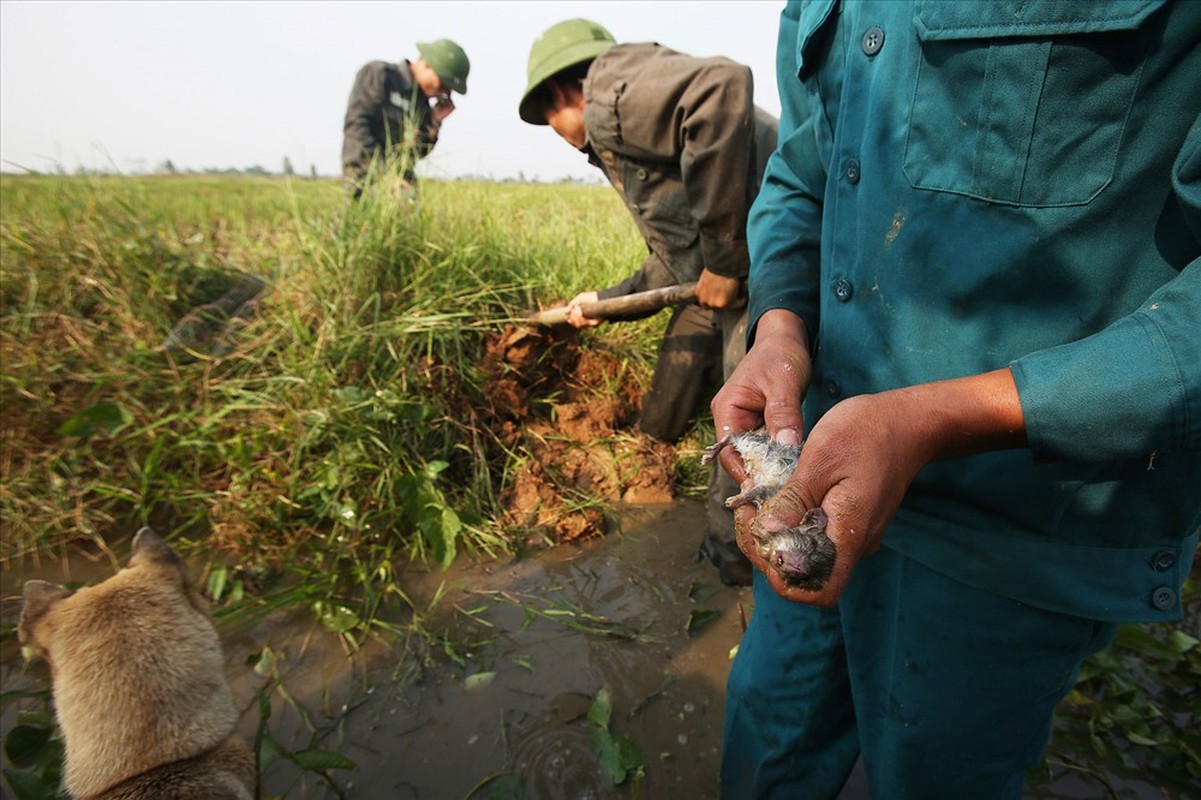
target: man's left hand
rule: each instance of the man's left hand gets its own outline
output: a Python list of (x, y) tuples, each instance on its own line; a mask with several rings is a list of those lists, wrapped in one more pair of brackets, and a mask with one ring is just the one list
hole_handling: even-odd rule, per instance
[(704, 268), (697, 282), (696, 293), (697, 301), (702, 307), (718, 309), (727, 308), (735, 308), (745, 303), (745, 296), (741, 294), (742, 278), (720, 276)]

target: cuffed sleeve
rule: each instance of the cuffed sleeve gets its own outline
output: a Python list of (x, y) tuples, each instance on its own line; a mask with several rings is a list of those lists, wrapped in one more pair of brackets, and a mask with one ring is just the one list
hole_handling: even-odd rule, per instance
[(1201, 449), (1201, 260), (1190, 265), (1180, 277), (1159, 291), (1135, 313), (1082, 340), (1031, 354), (1011, 363), (1021, 400), (1031, 449), (1039, 460), (1103, 461), (1167, 451)]

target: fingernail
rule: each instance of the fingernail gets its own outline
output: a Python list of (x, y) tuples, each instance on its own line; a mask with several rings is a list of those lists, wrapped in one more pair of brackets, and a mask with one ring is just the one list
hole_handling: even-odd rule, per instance
[(778, 431), (776, 435), (776, 441), (782, 444), (792, 445), (800, 442), (800, 438), (797, 429), (793, 428), (785, 428)]

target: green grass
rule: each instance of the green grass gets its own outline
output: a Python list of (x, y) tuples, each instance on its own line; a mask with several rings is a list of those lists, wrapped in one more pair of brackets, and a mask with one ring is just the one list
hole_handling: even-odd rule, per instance
[[(530, 310), (624, 277), (641, 261), (643, 246), (624, 208), (609, 187), (428, 183), (417, 206), (386, 187), (360, 204), (349, 204), (336, 182), (225, 177), (80, 178), (3, 176), (0, 223), (0, 345), (3, 358), (0, 514), (5, 526), (2, 560), (88, 541), (99, 546), (146, 523), (239, 561), (239, 579), (285, 570), (335, 628), (353, 616), (363, 619), (397, 588), (391, 578), (398, 559), (416, 557), (447, 563), (461, 546), (503, 552), (514, 538), (497, 523), (497, 496), (519, 454), (506, 451), (490, 428), (481, 363), (485, 341)], [(160, 347), (189, 310), (219, 298), (244, 275), (262, 276), (270, 290), (231, 338), (205, 338), (203, 321), (184, 338), (187, 349)], [(636, 374), (650, 372), (659, 320), (610, 328), (600, 342)]]

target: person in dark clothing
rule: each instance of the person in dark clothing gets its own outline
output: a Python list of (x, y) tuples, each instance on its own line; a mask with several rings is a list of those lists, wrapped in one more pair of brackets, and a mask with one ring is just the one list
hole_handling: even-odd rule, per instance
[(395, 63), (373, 60), (359, 69), (349, 98), (344, 124), (342, 159), (344, 182), (348, 191), (357, 200), (370, 181), (372, 167), (380, 170), (389, 159), (394, 159), (407, 185), (414, 185), (416, 163), (432, 151), (437, 142), (442, 123), (455, 109), (451, 92), (466, 94), (470, 64), (462, 48), (448, 38), (428, 43), (417, 43), (420, 59)]
[[(613, 287), (577, 295), (570, 303), (569, 322), (579, 328), (600, 323), (583, 315), (580, 304), (696, 280), (698, 304), (676, 307), (664, 337), (650, 388), (644, 398), (640, 426), (647, 435), (675, 443), (706, 410), (706, 404), (745, 352), (744, 282), (749, 261), (745, 232), (748, 210), (757, 192), (766, 161), (776, 142), (777, 120), (754, 105), (751, 69), (724, 57), (694, 58), (655, 43), (618, 44), (605, 27), (588, 20), (572, 18), (549, 28), (532, 46), (528, 66), (528, 85), (518, 108), (522, 120), (534, 125), (548, 125), (598, 167), (623, 199), (648, 247), (646, 258), (637, 273)], [(738, 489), (717, 469), (710, 486), (708, 529), (698, 556), (710, 558), (727, 584), (749, 584), (750, 566), (735, 544), (732, 516), (721, 502)]]

